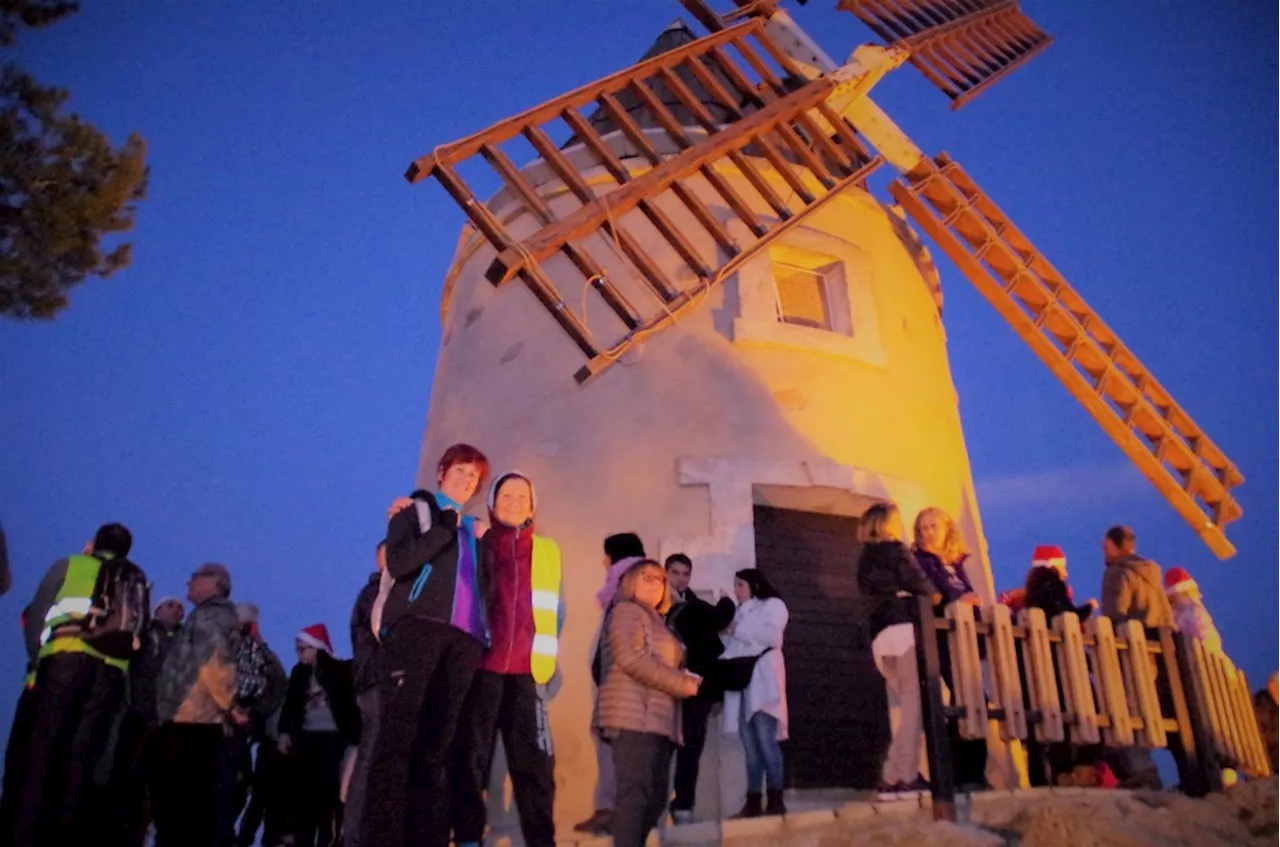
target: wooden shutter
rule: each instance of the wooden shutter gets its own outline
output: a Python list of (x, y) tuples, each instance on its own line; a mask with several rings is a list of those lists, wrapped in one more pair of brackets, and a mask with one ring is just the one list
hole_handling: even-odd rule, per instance
[(832, 329), (830, 317), (825, 275), (820, 271), (806, 269), (774, 262), (773, 269), (779, 307), (779, 319), (783, 322), (828, 330)]

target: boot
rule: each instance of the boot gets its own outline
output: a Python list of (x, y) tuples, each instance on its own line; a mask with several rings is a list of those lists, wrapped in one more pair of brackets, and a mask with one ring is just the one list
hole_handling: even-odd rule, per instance
[(785, 815), (787, 811), (784, 802), (782, 790), (769, 789), (767, 792), (767, 804), (763, 814), (767, 815)]
[(609, 810), (595, 810), (592, 816), (574, 826), (575, 831), (590, 833), (594, 835), (608, 834), (611, 827), (613, 811)]
[(758, 791), (749, 791), (746, 796), (746, 800), (742, 809), (738, 814), (732, 816), (731, 819), (743, 819), (759, 817), (762, 813), (762, 794)]

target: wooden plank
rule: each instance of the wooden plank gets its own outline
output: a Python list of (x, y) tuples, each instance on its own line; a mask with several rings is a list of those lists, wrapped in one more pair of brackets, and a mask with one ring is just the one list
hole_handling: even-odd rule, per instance
[(1144, 724), (1138, 741), (1148, 748), (1163, 748), (1167, 746), (1167, 738), (1157, 690), (1155, 683), (1153, 658), (1148, 650), (1145, 630), (1141, 621), (1131, 620), (1120, 625), (1120, 636), (1128, 647), (1128, 660), (1133, 699)]
[[(638, 204), (639, 209), (662, 236), (676, 251), (684, 262), (699, 277), (710, 277), (713, 271), (690, 241), (654, 201), (647, 199)], [(567, 110), (560, 116), (620, 185), (631, 180), (630, 172), (608, 145), (579, 113), (573, 110)]]
[(1096, 744), (1102, 742), (1093, 690), (1091, 685), (1082, 629), (1077, 615), (1071, 611), (1054, 617), (1053, 628), (1062, 640), (1056, 646), (1063, 693), (1071, 719), (1071, 740), (1077, 744)]
[(667, 311), (652, 318), (626, 338), (607, 355), (603, 353), (593, 358), (574, 375), (580, 385), (602, 374), (637, 337), (642, 337), (677, 319), (682, 309), (692, 304), (706, 292), (736, 271), (745, 263), (762, 252), (791, 229), (807, 220), (844, 192), (863, 183), (868, 175), (883, 163), (883, 158), (877, 157), (858, 171), (841, 181), (834, 190), (772, 229), (766, 238), (759, 239), (729, 259), (710, 280), (701, 281), (680, 295)]
[[(729, 159), (781, 219), (785, 220), (792, 215), (790, 210), (765, 179), (755, 168), (741, 150), (731, 150), (728, 154)], [(714, 118), (704, 105), (688, 88), (674, 71), (664, 71), (662, 79), (709, 134), (721, 131)], [(731, 114), (735, 113), (736, 109), (731, 109)], [(695, 63), (692, 67), (701, 67)], [(742, 117), (739, 112), (735, 117)]]
[[(609, 279), (603, 268), (590, 255), (573, 244), (565, 244), (564, 253), (586, 279), (592, 280), (592, 285), (628, 329), (633, 329), (639, 324), (639, 314)], [(484, 145), (481, 149), (481, 155), (500, 175), (504, 181), (521, 199), (526, 207), (543, 226), (553, 222), (555, 218), (549, 206), (500, 148)]]
[(1256, 712), (1253, 707), (1253, 694), (1243, 671), (1238, 671), (1239, 681), (1238, 688), (1241, 697), (1245, 704), (1250, 744), (1253, 750), (1254, 760), (1254, 767), (1253, 774), (1261, 779), (1272, 775), (1267, 750), (1261, 736), (1261, 731), (1257, 721)]
[(1002, 740), (1027, 739), (1027, 720), (1022, 687), (1018, 666), (1011, 612), (1008, 606), (997, 604), (985, 611), (991, 622), (991, 634), (988, 639), (990, 665), (994, 683), (996, 705), (1003, 710), (1004, 716), (1000, 723)]
[(1041, 717), (1034, 730), (1035, 740), (1044, 743), (1065, 741), (1065, 733), (1060, 699), (1055, 677), (1046, 619), (1041, 609), (1032, 608), (1021, 611), (1020, 619), (1028, 634), (1024, 646), (1024, 656), (1032, 707)]
[[(588, 357), (595, 357), (599, 352), (591, 339), (589, 331), (566, 306), (561, 295), (538, 264), (530, 268), (522, 269), (520, 276), (532, 293), (552, 315), (579, 349)], [(502, 225), (483, 204), (475, 203), (472, 193), (459, 176), (450, 167), (442, 166), (436, 173), (437, 180), (465, 211), (477, 228), (497, 250), (513, 243), (513, 239)]]
[[(600, 225), (600, 230), (616, 239), (618, 247), (640, 273), (642, 278), (658, 296), (663, 303), (669, 303), (675, 296), (677, 290), (660, 267), (643, 249), (625, 228), (617, 224), (618, 216), (608, 215)], [(524, 133), (526, 138), (552, 170), (585, 206), (597, 202), (598, 198), (577, 170), (539, 127), (531, 126)], [(501, 285), (508, 277), (491, 265), (485, 276), (496, 285)]]
[(1110, 726), (1103, 729), (1103, 741), (1109, 746), (1130, 746), (1135, 743), (1135, 739), (1113, 627), (1110, 618), (1095, 614), (1086, 623), (1086, 632), (1092, 637), (1094, 644), (1093, 650), (1095, 682), (1099, 690), (1098, 702), (1108, 716)]
[(1174, 757), (1179, 770), (1179, 782), (1183, 791), (1193, 797), (1201, 797), (1211, 792), (1221, 790), (1221, 774), (1213, 748), (1212, 731), (1199, 683), (1193, 670), (1188, 641), (1183, 634), (1174, 632), (1171, 627), (1160, 627), (1162, 679), (1173, 705), (1178, 738), (1174, 742), (1181, 747), (1182, 755)]
[(947, 636), (950, 648), (950, 658), (953, 688), (953, 705), (964, 708), (965, 713), (957, 722), (961, 737), (967, 739), (985, 739), (987, 727), (987, 705), (974, 614), (974, 607), (969, 603), (955, 602), (948, 605), (945, 610), (946, 618), (954, 624)]
[(756, 237), (762, 237), (767, 230), (751, 207), (713, 166), (713, 160), (721, 155), (725, 157), (745, 144), (745, 138), (734, 135), (737, 127), (744, 124), (745, 120), (722, 133), (710, 135), (700, 143), (695, 144), (687, 135), (682, 125), (643, 81), (636, 81), (631, 87), (668, 134), (685, 152), (726, 137), (733, 137), (735, 143), (722, 145), (717, 156), (699, 162), (694, 170), (703, 177)]
[[(708, 209), (701, 199), (677, 179), (670, 184), (671, 192), (691, 213), (702, 227), (709, 232), (723, 250), (735, 256), (741, 249), (716, 215)], [(639, 126), (613, 95), (602, 95), (599, 102), (631, 143), (635, 145), (655, 168), (665, 161)]]
[(1226, 733), (1219, 703), (1213, 686), (1207, 659), (1202, 643), (1197, 639), (1187, 638), (1186, 642), (1188, 646), (1187, 655), (1192, 672), (1196, 679), (1199, 698), (1208, 722), (1215, 754), (1221, 759), (1225, 759), (1228, 755), (1226, 744)]
[(1221, 713), (1225, 744), (1229, 761), (1234, 766), (1238, 766), (1242, 758), (1237, 723), (1237, 717), (1231, 703), (1229, 692), (1228, 670), (1226, 657), (1219, 652), (1206, 650), (1206, 657), (1210, 672), (1211, 685)]
[(752, 19), (661, 54), (589, 83), (558, 97), (501, 121), (480, 132), (459, 141), (439, 146), (433, 152), (414, 161), (406, 173), (406, 179), (414, 183), (434, 174), (434, 169), (440, 164), (454, 164), (478, 153), (482, 144), (498, 144), (522, 133), (526, 127), (543, 124), (567, 109), (576, 109), (590, 104), (603, 94), (622, 90), (633, 81), (651, 76), (663, 67), (674, 67), (688, 58), (702, 55), (713, 49), (763, 29), (764, 20)]

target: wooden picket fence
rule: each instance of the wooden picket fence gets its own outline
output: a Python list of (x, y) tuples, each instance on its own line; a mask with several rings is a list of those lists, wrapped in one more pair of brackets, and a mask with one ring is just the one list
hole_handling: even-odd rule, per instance
[[(1222, 788), (1221, 768), (1234, 767), (1252, 777), (1269, 776), (1270, 770), (1245, 675), (1222, 653), (1205, 650), (1200, 642), (1166, 628), (1148, 631), (1136, 620), (1113, 626), (1111, 619), (1096, 614), (1083, 623), (1071, 612), (1048, 621), (1041, 609), (1023, 609), (1016, 621), (1009, 607), (999, 604), (976, 611), (973, 605), (953, 602), (939, 617), (927, 598), (918, 598), (916, 618), (917, 643), (924, 724), (932, 784), (934, 817), (954, 820), (956, 807), (947, 726), (953, 721), (962, 739), (986, 739), (989, 719), (997, 721), (1002, 740), (1172, 750), (1183, 790), (1196, 797)], [(944, 703), (939, 637), (946, 638), (950, 659), (951, 703)]]

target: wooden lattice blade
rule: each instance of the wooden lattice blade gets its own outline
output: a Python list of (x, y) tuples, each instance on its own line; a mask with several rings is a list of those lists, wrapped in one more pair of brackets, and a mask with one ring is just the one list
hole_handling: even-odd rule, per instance
[[(448, 191), (496, 253), (484, 276), (496, 286), (521, 278), (588, 360), (575, 376), (581, 382), (601, 374), (630, 345), (672, 323), (685, 310), (706, 301), (705, 294), (748, 259), (839, 194), (864, 182), (880, 161), (869, 154), (850, 125), (826, 104), (841, 80), (824, 76), (803, 83), (789, 57), (772, 41), (763, 18), (753, 17), (694, 41), (685, 27), (669, 27), (644, 60), (416, 159), (406, 175), (412, 183), (431, 176)], [(476, 196), (461, 173), (479, 166), (500, 180), (504, 189), (489, 200)], [(604, 301), (620, 324), (595, 314), (592, 327), (584, 288)], [(507, 225), (525, 209), (538, 227), (517, 237)], [(519, 163), (502, 146), (524, 142), (538, 158)]]
[(1010, 324), (1220, 558), (1232, 557), (1236, 550), (1224, 534), (1225, 526), (1243, 513), (1230, 491), (1244, 480), (1240, 472), (1078, 294), (956, 163), (943, 156), (932, 162), (927, 159), (903, 181), (893, 182), (889, 192)]
[(910, 62), (951, 99), (953, 109), (958, 109), (1048, 47), (1054, 40), (1037, 27), (1021, 10), (1016, 0), (841, 0), (839, 8), (853, 13), (888, 44), (905, 47), (911, 51)]

